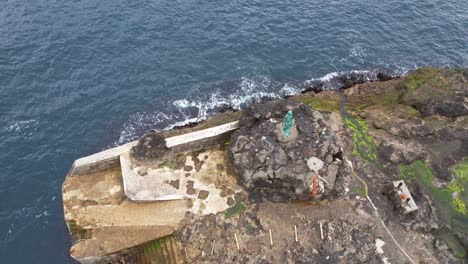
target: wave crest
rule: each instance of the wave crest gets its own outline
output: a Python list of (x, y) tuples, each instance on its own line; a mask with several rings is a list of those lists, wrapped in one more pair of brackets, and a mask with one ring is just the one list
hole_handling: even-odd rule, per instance
[(312, 78), (296, 83), (277, 81), (267, 75), (259, 75), (251, 77), (244, 76), (234, 81), (219, 81), (212, 84), (198, 85), (186, 97), (172, 101), (161, 107), (155, 112), (139, 112), (131, 115), (124, 124), (118, 140), (112, 145), (119, 145), (135, 139), (146, 130), (153, 129), (166, 130), (202, 121), (215, 113), (228, 109), (239, 110), (252, 103), (282, 98), (308, 91), (327, 90), (335, 90), (350, 87), (354, 84), (387, 79), (399, 76), (403, 72), (396, 72), (373, 70), (356, 70), (354, 71), (346, 71), (332, 72), (318, 78)]

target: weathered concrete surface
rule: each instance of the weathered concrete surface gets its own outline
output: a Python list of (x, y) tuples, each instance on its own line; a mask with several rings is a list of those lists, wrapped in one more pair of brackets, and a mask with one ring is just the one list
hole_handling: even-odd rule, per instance
[(71, 256), (78, 260), (84, 260), (89, 257), (97, 259), (111, 253), (126, 249), (132, 245), (137, 245), (172, 233), (176, 228), (187, 210), (187, 202), (183, 200), (140, 204), (133, 203), (127, 200), (123, 192), (123, 186), (119, 166), (110, 169), (77, 177), (67, 177), (63, 186), (63, 199), (65, 219), (76, 242), (70, 250)]
[(230, 189), (231, 193), (239, 189), (236, 183), (236, 178), (226, 173), (226, 155), (223, 149), (213, 148), (208, 150), (193, 154), (189, 153), (180, 157), (184, 161), (179, 168), (172, 168), (168, 165), (153, 167), (145, 165), (133, 165), (127, 153), (121, 156), (122, 172), (126, 195), (130, 200), (141, 202), (184, 199), (192, 199), (194, 205), (191, 209), (194, 213), (205, 214), (214, 213), (225, 210), (229, 207), (227, 203), (228, 198), (233, 195), (225, 195), (226, 190)]
[(74, 163), (70, 175), (72, 176), (85, 174), (103, 170), (117, 166), (119, 162), (119, 157), (121, 154), (129, 152), (130, 149), (137, 144), (137, 140), (123, 145), (96, 153), (95, 154), (78, 159)]
[(145, 243), (171, 234), (174, 230), (174, 228), (170, 226), (139, 226), (119, 227), (109, 226), (111, 227), (95, 228), (92, 231), (93, 235), (93, 239), (85, 239), (78, 242), (71, 248), (70, 253), (73, 258), (78, 260), (82, 263), (94, 263), (102, 261), (103, 257), (130, 249)]
[[(240, 189), (235, 176), (227, 172), (226, 155), (224, 149), (217, 146), (203, 152), (187, 153), (182, 158), (186, 161), (181, 168), (157, 167), (136, 167), (128, 171), (137, 179), (131, 182), (132, 186), (158, 197), (160, 193), (152, 191), (164, 189), (175, 190), (185, 199), (178, 200), (135, 203), (128, 199), (124, 192), (124, 182), (122, 178), (122, 168), (119, 166), (75, 177), (67, 177), (63, 186), (63, 199), (65, 219), (76, 242), (70, 250), (72, 257), (84, 263), (100, 261), (107, 256), (171, 234), (176, 230), (187, 212), (197, 215), (215, 214), (228, 208), (228, 200), (233, 198), (233, 194)], [(143, 176), (137, 173), (143, 169), (148, 173)]]

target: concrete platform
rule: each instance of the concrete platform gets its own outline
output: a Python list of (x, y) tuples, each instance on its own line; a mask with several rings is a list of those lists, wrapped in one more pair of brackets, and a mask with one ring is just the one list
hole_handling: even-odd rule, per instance
[(170, 234), (176, 229), (188, 209), (188, 202), (184, 200), (140, 204), (129, 201), (124, 194), (120, 166), (105, 170), (76, 177), (67, 177), (63, 186), (63, 202), (65, 219), (75, 240), (79, 240), (71, 247), (70, 254), (76, 259), (84, 262), (88, 261), (92, 262), (106, 255), (126, 249), (131, 245), (138, 245)]
[[(184, 198), (182, 199), (164, 201), (158, 200), (141, 200), (134, 202), (125, 195), (122, 174), (122, 168), (118, 166), (96, 172), (85, 174), (78, 177), (67, 177), (62, 188), (65, 219), (75, 242), (70, 251), (71, 255), (78, 261), (87, 262), (94, 262), (120, 251), (172, 234), (183, 220), (188, 211), (196, 215), (205, 215), (226, 210), (229, 206), (228, 200), (233, 201), (234, 193), (240, 191), (235, 175), (228, 173), (225, 151), (218, 147), (196, 154), (187, 153), (185, 166), (181, 169), (143, 167), (148, 171), (148, 175), (143, 176), (132, 174), (144, 168), (139, 166), (130, 170), (131, 176), (137, 178), (129, 183), (141, 190), (146, 190), (150, 198), (159, 197), (160, 193), (154, 191), (163, 189)], [(175, 188), (175, 181), (178, 181), (179, 188)]]
[[(110, 256), (172, 234), (183, 220), (187, 212), (199, 215), (215, 214), (228, 209), (234, 200), (234, 193), (241, 190), (234, 175), (228, 173), (226, 151), (217, 144), (204, 147), (204, 151), (191, 152), (191, 150), (177, 154), (186, 162), (179, 168), (154, 165), (133, 165), (129, 156), (130, 151), (138, 142), (134, 141), (124, 145), (110, 149), (76, 160), (62, 187), (64, 215), (74, 242), (70, 252), (72, 257), (83, 263), (92, 263), (104, 261)], [(238, 121), (166, 138), (167, 147), (185, 146), (189, 147), (198, 140), (211, 140), (215, 137), (228, 133), (237, 128)]]
[(178, 169), (169, 167), (153, 168), (150, 166), (136, 166), (132, 164), (128, 154), (120, 155), (125, 195), (133, 201), (140, 202), (161, 201), (168, 200), (191, 199), (193, 202), (192, 212), (202, 214), (208, 214), (226, 210), (229, 207), (227, 201), (230, 196), (225, 194), (238, 190), (235, 177), (227, 175), (226, 166), (227, 162), (224, 151), (216, 148), (204, 151), (195, 155), (188, 153), (184, 156), (185, 162), (184, 166)]

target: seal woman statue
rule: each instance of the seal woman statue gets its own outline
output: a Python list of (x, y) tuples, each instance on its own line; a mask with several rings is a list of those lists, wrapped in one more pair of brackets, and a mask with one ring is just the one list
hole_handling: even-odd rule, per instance
[(282, 126), (282, 133), (284, 138), (289, 138), (291, 127), (292, 129), (293, 123), (293, 114), (292, 110), (289, 110), (285, 116), (284, 115)]

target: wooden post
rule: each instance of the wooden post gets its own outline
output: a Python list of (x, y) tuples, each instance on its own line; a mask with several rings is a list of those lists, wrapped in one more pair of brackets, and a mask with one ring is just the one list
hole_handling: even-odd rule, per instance
[(323, 240), (324, 239), (323, 230), (322, 222), (320, 222), (320, 229), (321, 239)]
[(297, 227), (298, 226), (294, 225), (295, 237), (295, 242), (298, 242), (298, 240)]
[(212, 256), (214, 254), (215, 242), (215, 240), (213, 240), (211, 254)]
[(269, 229), (270, 244), (272, 246), (273, 246), (273, 242), (271, 229)]

